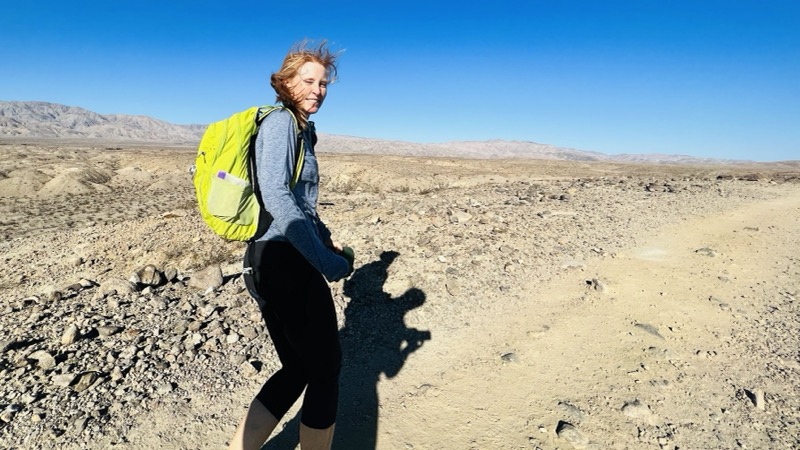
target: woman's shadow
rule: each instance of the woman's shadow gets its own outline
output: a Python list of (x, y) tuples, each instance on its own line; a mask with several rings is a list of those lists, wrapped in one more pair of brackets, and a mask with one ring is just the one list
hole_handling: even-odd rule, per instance
[[(344, 283), (344, 294), (351, 299), (344, 311), (345, 322), (340, 334), (343, 356), (340, 378), (340, 399), (333, 448), (357, 450), (372, 450), (376, 449), (379, 409), (378, 384), (381, 374), (391, 378), (398, 374), (410, 354), (421, 347), (424, 341), (432, 339), (430, 332), (406, 327), (404, 317), (407, 312), (424, 304), (426, 297), (422, 290), (415, 288), (408, 289), (404, 294), (394, 298), (382, 289), (388, 277), (388, 267), (400, 254), (394, 251), (384, 251), (377, 260), (361, 266)], [(299, 414), (264, 445), (261, 450), (294, 449), (298, 441)]]

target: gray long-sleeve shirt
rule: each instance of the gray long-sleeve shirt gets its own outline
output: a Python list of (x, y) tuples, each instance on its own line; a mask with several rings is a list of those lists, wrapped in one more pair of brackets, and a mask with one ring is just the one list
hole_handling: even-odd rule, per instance
[(288, 241), (318, 270), (330, 281), (335, 281), (345, 276), (349, 269), (346, 259), (338, 255), (323, 243), (330, 238), (330, 232), (317, 214), (318, 189), (319, 179), (318, 165), (313, 146), (311, 124), (303, 133), (305, 148), (305, 155), (300, 177), (294, 188), (290, 188), (295, 162), (296, 147), (298, 143), (291, 115), (287, 110), (276, 110), (269, 114), (262, 123), (255, 144), (255, 157), (258, 183), (262, 201), (266, 210), (272, 215), (273, 221), (266, 233), (257, 240), (262, 241)]

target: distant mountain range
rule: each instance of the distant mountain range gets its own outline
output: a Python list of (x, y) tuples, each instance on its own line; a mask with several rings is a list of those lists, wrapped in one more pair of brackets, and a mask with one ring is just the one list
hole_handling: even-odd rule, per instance
[(206, 126), (200, 125), (176, 125), (145, 116), (110, 114), (103, 115), (78, 107), (42, 102), (0, 101), (0, 138), (15, 137), (29, 138), (92, 139), (111, 141), (126, 141), (159, 142), (174, 144), (182, 144), (197, 143)]
[[(207, 125), (177, 125), (149, 117), (117, 114), (99, 114), (79, 107), (36, 101), (0, 101), (0, 139), (69, 139), (92, 140), (107, 142), (134, 142), (176, 145), (197, 145)], [(603, 153), (566, 148), (532, 142), (499, 140), (454, 142), (427, 144), (362, 138), (347, 136), (320, 134), (318, 151), (342, 153), (464, 157), (473, 158), (522, 158), (585, 161), (603, 161), (661, 163), (731, 163), (739, 161), (698, 158), (682, 155), (646, 154), (607, 155)]]

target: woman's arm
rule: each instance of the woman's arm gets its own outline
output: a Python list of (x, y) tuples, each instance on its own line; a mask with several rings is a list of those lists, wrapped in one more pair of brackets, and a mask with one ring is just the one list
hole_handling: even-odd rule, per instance
[(299, 207), (290, 187), (295, 163), (295, 153), (297, 142), (291, 115), (286, 111), (281, 110), (270, 113), (261, 125), (255, 146), (257, 179), (262, 201), (266, 210), (272, 215), (273, 221), (270, 228), (274, 227), (278, 234), (283, 236), (318, 270), (330, 281), (335, 281), (345, 276), (349, 269), (347, 261), (327, 247), (317, 232), (316, 225)]

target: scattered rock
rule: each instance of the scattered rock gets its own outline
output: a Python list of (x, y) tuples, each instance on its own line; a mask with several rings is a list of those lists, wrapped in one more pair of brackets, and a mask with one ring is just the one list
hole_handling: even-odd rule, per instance
[(0, 414), (0, 422), (9, 423), (13, 421), (16, 414), (22, 410), (22, 407), (19, 405), (11, 404), (6, 407)]
[(565, 440), (574, 448), (579, 450), (586, 449), (589, 444), (589, 439), (580, 432), (575, 426), (568, 422), (563, 421), (559, 421), (556, 427), (556, 433), (558, 437)]
[(201, 291), (212, 290), (217, 289), (223, 285), (223, 277), (220, 265), (212, 265), (192, 275), (189, 280), (189, 287), (197, 289)]
[(54, 357), (48, 352), (43, 350), (39, 350), (29, 355), (28, 358), (36, 361), (39, 367), (44, 370), (48, 370), (53, 369), (56, 365), (56, 361)]
[(119, 278), (112, 278), (100, 284), (95, 296), (95, 299), (101, 299), (111, 295), (126, 296), (136, 292), (136, 286), (129, 281)]
[(709, 248), (706, 247), (698, 249), (694, 252), (705, 256), (714, 257), (716, 256), (716, 252)]
[(558, 405), (564, 412), (569, 418), (577, 423), (585, 419), (585, 414), (580, 409), (569, 402), (565, 401), (559, 401)]
[(592, 289), (599, 292), (606, 292), (606, 288), (605, 283), (596, 278), (593, 278), (589, 280), (586, 280), (586, 284)]
[(445, 287), (447, 291), (451, 296), (458, 297), (462, 295), (461, 285), (456, 278), (452, 277), (448, 277), (445, 284)]
[(663, 340), (664, 338), (656, 327), (652, 325), (644, 323), (636, 323), (635, 322), (634, 327), (642, 330), (646, 332)]
[(51, 383), (57, 386), (66, 387), (71, 385), (76, 380), (76, 376), (73, 374), (66, 373), (68, 374), (56, 374), (51, 377)]
[(516, 353), (510, 352), (506, 353), (501, 356), (501, 359), (506, 362), (518, 362), (518, 357)]
[(110, 325), (100, 326), (96, 328), (98, 335), (103, 338), (111, 336), (116, 334), (122, 331), (122, 327)]
[(178, 272), (176, 268), (172, 267), (167, 267), (164, 271), (163, 275), (166, 282), (172, 282), (176, 280), (178, 275)]
[(626, 416), (635, 420), (646, 423), (650, 425), (655, 425), (657, 419), (648, 406), (637, 399), (631, 402), (626, 402), (621, 409), (622, 413)]
[(260, 373), (260, 364), (254, 361), (245, 361), (241, 367), (242, 375), (246, 378), (253, 378)]
[(755, 407), (760, 410), (765, 410), (766, 406), (765, 397), (764, 391), (760, 389), (750, 390), (745, 389), (744, 391), (746, 395), (750, 400)]
[(77, 392), (81, 392), (91, 387), (94, 382), (98, 379), (97, 373), (92, 371), (93, 372), (86, 372), (78, 375), (76, 378), (77, 381), (72, 385), (73, 389)]
[(78, 328), (76, 324), (72, 323), (73, 324), (68, 325), (61, 337), (61, 345), (67, 346), (73, 344), (76, 340), (78, 336)]
[(172, 383), (168, 382), (164, 382), (159, 385), (156, 390), (159, 395), (165, 395), (173, 392), (175, 388)]
[(164, 281), (164, 277), (160, 271), (153, 265), (147, 265), (137, 270), (136, 270), (129, 280), (131, 282), (141, 284), (148, 286), (160, 286)]

